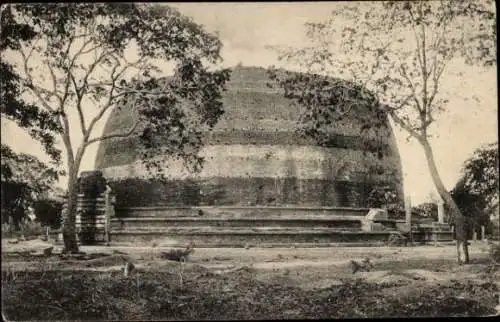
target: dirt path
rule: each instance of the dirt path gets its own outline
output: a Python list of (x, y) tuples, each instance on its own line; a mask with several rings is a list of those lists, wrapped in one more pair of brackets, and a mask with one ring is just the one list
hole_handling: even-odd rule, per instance
[[(455, 263), (455, 248), (451, 246), (381, 247), (293, 248), (196, 248), (189, 260), (190, 265), (199, 265), (221, 275), (245, 267), (257, 272), (258, 278), (269, 281), (274, 279), (305, 288), (322, 288), (341, 283), (341, 279), (350, 279), (357, 278), (376, 283), (398, 280), (402, 282), (425, 281), (432, 283), (454, 280), (481, 280), (485, 256), (484, 243), (472, 244), (470, 251), (473, 265), (459, 266)], [(109, 255), (105, 257), (84, 261), (61, 261), (58, 257), (44, 259), (37, 261), (24, 261), (20, 258), (2, 261), (2, 269), (27, 270), (53, 269), (68, 270), (91, 270), (104, 272), (117, 271), (121, 269), (126, 261), (133, 261), (138, 269), (149, 270), (158, 270), (177, 264), (159, 259), (161, 253), (171, 248), (83, 246), (81, 250), (90, 255)], [(39, 240), (32, 240), (16, 244), (2, 243), (2, 257), (6, 258), (10, 254), (25, 252), (38, 255), (46, 248), (52, 245)], [(353, 273), (351, 260), (360, 262), (368, 257), (374, 267), (368, 272), (362, 271)], [(60, 253), (60, 247), (55, 246), (54, 253)]]

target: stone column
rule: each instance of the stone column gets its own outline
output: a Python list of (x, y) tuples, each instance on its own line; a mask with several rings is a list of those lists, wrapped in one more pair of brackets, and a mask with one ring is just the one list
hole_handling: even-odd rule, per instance
[(484, 241), (486, 240), (485, 231), (485, 227), (483, 224), (481, 227), (481, 240)]
[(408, 196), (406, 199), (405, 206), (405, 213), (406, 215), (405, 220), (406, 224), (411, 226), (411, 197)]
[(443, 224), (444, 222), (445, 215), (444, 204), (443, 200), (440, 198), (439, 197), (438, 204), (438, 223)]
[(61, 229), (60, 227), (57, 237), (56, 235), (56, 240), (59, 241), (63, 241), (63, 234), (64, 224), (65, 220), (64, 219), (68, 212), (68, 199), (67, 195), (62, 196), (63, 202), (61, 213)]
[(405, 223), (408, 230), (409, 235), (410, 239), (410, 243), (413, 243), (412, 227), (411, 212), (411, 197), (409, 196), (406, 197), (405, 208)]
[(106, 189), (104, 194), (105, 198), (105, 222), (106, 220), (105, 227), (105, 239), (106, 243), (110, 243), (110, 222), (112, 217), (114, 217), (114, 197), (112, 194), (112, 189), (108, 186), (110, 185), (106, 185)]

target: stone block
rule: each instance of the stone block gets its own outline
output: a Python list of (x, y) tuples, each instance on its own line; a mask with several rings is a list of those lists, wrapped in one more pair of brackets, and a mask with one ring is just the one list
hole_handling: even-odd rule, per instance
[(365, 218), (366, 218), (366, 220), (375, 221), (384, 220), (389, 220), (387, 210), (378, 208), (373, 208), (369, 210), (369, 211)]

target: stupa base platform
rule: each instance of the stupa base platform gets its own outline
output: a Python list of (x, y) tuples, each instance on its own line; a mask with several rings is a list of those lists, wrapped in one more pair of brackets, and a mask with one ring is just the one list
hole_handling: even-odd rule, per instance
[[(386, 246), (390, 236), (394, 232), (388, 231), (375, 232), (322, 230), (286, 229), (269, 231), (247, 230), (230, 230), (194, 231), (186, 229), (175, 233), (164, 231), (142, 231), (138, 230), (132, 231), (112, 232), (111, 237), (111, 244), (149, 245), (154, 246), (177, 247), (184, 247), (192, 243), (197, 247), (317, 247), (350, 246)], [(416, 232), (412, 234), (414, 243), (421, 244), (436, 242), (447, 242), (452, 241), (452, 237), (444, 234), (437, 236)]]
[[(323, 247), (346, 246), (380, 246), (387, 245), (392, 234), (400, 233), (405, 221), (398, 220), (369, 218), (370, 209), (360, 208), (318, 207), (221, 206), (193, 207), (162, 207), (149, 207), (118, 209), (115, 217), (111, 219), (109, 230), (109, 245), (184, 247), (192, 243), (197, 247)], [(445, 226), (434, 223), (413, 223), (412, 228), (412, 241), (417, 244), (453, 241), (452, 233)], [(103, 235), (96, 239), (92, 244), (106, 244)]]
[(116, 231), (111, 233), (111, 241), (119, 243), (127, 242), (138, 244), (152, 244), (170, 246), (181, 246), (193, 243), (201, 247), (227, 247), (231, 245), (238, 245), (242, 247), (246, 245), (252, 245), (257, 246), (265, 244), (280, 245), (284, 246), (295, 244), (311, 244), (315, 245), (319, 244), (338, 243), (361, 242), (387, 242), (390, 232), (379, 232), (343, 231), (324, 229), (310, 229), (306, 230), (301, 228), (289, 229), (234, 229), (203, 229), (205, 230), (184, 228), (175, 231), (169, 230), (165, 231), (151, 230)]

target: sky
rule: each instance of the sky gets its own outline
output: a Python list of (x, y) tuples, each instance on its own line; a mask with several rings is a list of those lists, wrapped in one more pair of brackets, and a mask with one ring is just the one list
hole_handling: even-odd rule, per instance
[[(247, 3), (187, 3), (169, 3), (211, 32), (217, 32), (223, 44), (222, 56), (224, 60), (223, 65), (230, 67), (240, 63), (245, 66), (259, 66), (266, 67), (279, 64), (275, 53), (266, 48), (269, 45), (283, 45), (300, 46), (306, 42), (303, 26), (305, 22), (326, 19), (336, 2), (285, 3), (281, 2), (267, 3), (263, 2)], [(478, 147), (498, 140), (497, 93), (497, 77), (495, 68), (466, 67), (457, 63), (450, 68), (450, 73), (443, 76), (443, 85), (452, 91), (447, 113), (441, 115), (432, 128), (434, 136), (431, 140), (439, 172), (446, 187), (450, 190), (459, 178), (462, 164)], [(423, 151), (419, 144), (413, 141), (407, 142), (405, 133), (395, 128), (396, 135), (403, 166), (405, 195), (411, 197), (413, 205), (427, 200), (436, 193), (428, 171)], [(2, 119), (2, 141), (12, 145), (16, 151), (33, 153), (39, 155), (36, 144), (10, 124)], [(97, 145), (92, 145), (87, 151), (82, 163), (82, 171), (93, 169)], [(101, 132), (105, 122), (101, 122), (96, 130)], [(463, 77), (457, 77), (457, 72), (463, 72)], [(65, 184), (63, 179), (60, 184)]]

